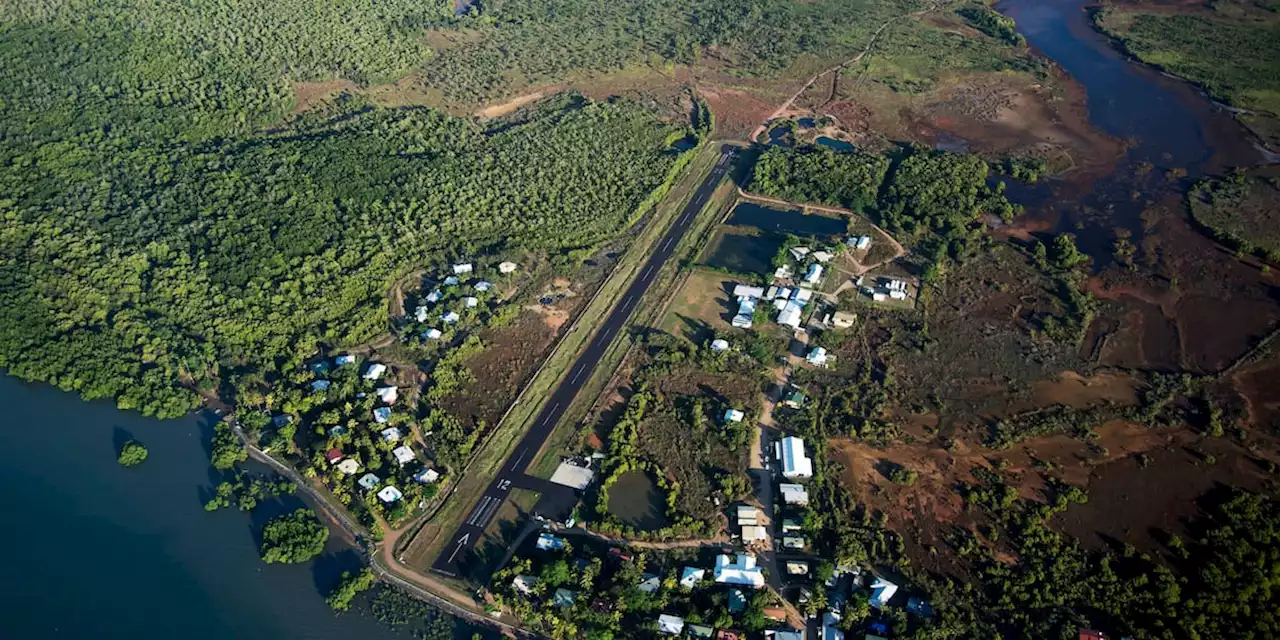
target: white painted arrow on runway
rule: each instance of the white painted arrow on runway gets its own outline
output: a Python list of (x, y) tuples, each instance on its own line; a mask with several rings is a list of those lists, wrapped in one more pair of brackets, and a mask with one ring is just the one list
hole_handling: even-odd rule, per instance
[(453, 562), (456, 556), (469, 539), (469, 534), (466, 534), (458, 541), (457, 546), (454, 551), (450, 556), (448, 562), (451, 563)]

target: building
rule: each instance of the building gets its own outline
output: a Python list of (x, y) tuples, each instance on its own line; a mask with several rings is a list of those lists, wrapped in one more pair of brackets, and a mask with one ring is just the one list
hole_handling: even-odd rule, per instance
[(782, 494), (785, 504), (792, 505), (807, 505), (809, 501), (808, 495), (806, 490), (803, 486), (795, 484), (780, 484), (779, 489)]
[(447, 324), (452, 324), (458, 322), (460, 319), (460, 315), (453, 311), (449, 311), (441, 315), (441, 321)]
[(801, 287), (795, 289), (791, 297), (791, 299), (802, 305), (806, 305), (811, 301), (813, 294), (813, 290)]
[(828, 360), (828, 355), (827, 350), (823, 347), (814, 347), (806, 357), (807, 362), (812, 365), (820, 367), (824, 367), (827, 366)]
[(722, 352), (729, 350), (730, 346), (727, 340), (721, 339), (717, 339), (712, 341), (710, 347), (712, 351), (717, 353)]
[(733, 290), (733, 297), (741, 297), (760, 298), (764, 296), (766, 290), (762, 287), (756, 286), (751, 286), (740, 284), (736, 284)]
[(326, 380), (317, 380), (312, 382), (310, 386), (313, 392), (321, 392), (325, 391), (329, 388), (331, 383)]
[(330, 465), (340, 462), (345, 457), (343, 453), (340, 449), (335, 447), (327, 451), (325, 455), (326, 460)]
[(521, 574), (516, 576), (512, 582), (512, 587), (518, 592), (526, 595), (530, 594), (533, 588), (539, 580), (535, 577)]
[(765, 291), (764, 295), (764, 299), (769, 300), (776, 298), (778, 293), (779, 287), (775, 285), (770, 285)]
[(881, 577), (876, 577), (871, 586), (871, 595), (868, 601), (869, 605), (875, 608), (883, 608), (892, 598), (898, 589), (897, 585)]
[(443, 296), (442, 292), (438, 288), (427, 295), (425, 299), (427, 303), (434, 303), (439, 301)]
[(401, 446), (392, 450), (392, 454), (398, 464), (402, 467), (416, 460), (416, 457), (412, 449), (406, 446)]
[(821, 640), (844, 640), (844, 633), (836, 627), (841, 617), (831, 612), (825, 612), (822, 619)]
[(807, 562), (799, 561), (788, 561), (785, 566), (786, 572), (790, 575), (796, 576), (807, 575), (809, 571), (809, 566)]
[(781, 525), (781, 529), (784, 534), (791, 533), (802, 530), (802, 524), (800, 520), (796, 518), (783, 518)]
[(379, 477), (371, 473), (367, 473), (356, 482), (359, 486), (367, 491), (375, 489), (380, 484), (381, 480)]
[(426, 321), (429, 316), (430, 308), (424, 304), (416, 307), (414, 315), (416, 321), (420, 323), (426, 322)]
[(793, 271), (790, 265), (784, 265), (777, 268), (773, 274), (775, 279), (783, 280), (790, 279), (793, 275)]
[(346, 354), (335, 357), (335, 365), (340, 367), (346, 365), (355, 364), (357, 358), (353, 355)]
[(812, 253), (811, 255), (817, 262), (822, 263), (826, 263), (833, 259), (835, 256), (831, 253), (824, 250), (820, 250)]
[[(782, 607), (778, 606), (762, 607), (762, 614), (768, 619), (775, 622), (785, 622), (787, 618), (787, 611)], [(768, 632), (766, 631), (766, 637), (768, 637)]]
[(731, 322), (732, 326), (740, 328), (751, 328), (753, 323), (753, 319), (757, 304), (757, 298), (743, 296), (738, 298), (739, 308), (737, 313)]
[(801, 323), (803, 307), (800, 303), (793, 300), (787, 302), (779, 314), (777, 321), (779, 325), (790, 326), (798, 329)]
[(385, 487), (377, 493), (377, 497), (383, 502), (389, 504), (400, 500), (403, 496), (400, 490), (392, 486)]
[(421, 334), (421, 337), (427, 340), (436, 340), (442, 338), (442, 331), (436, 328), (431, 328)]
[(330, 367), (327, 361), (321, 360), (313, 363), (308, 367), (314, 374), (319, 376), (327, 374), (330, 368)]
[(373, 410), (375, 422), (380, 424), (388, 422), (392, 414), (390, 407), (380, 407)]
[(563, 549), (565, 545), (565, 540), (561, 538), (548, 533), (541, 533), (536, 542), (536, 548), (540, 550), (549, 551), (557, 551)]
[(715, 631), (713, 627), (701, 624), (689, 623), (686, 626), (686, 630), (689, 635), (694, 638), (711, 639), (713, 636)]
[(359, 464), (354, 458), (346, 458), (339, 463), (336, 467), (339, 471), (348, 476), (356, 474), (361, 469)]
[(832, 317), (832, 324), (837, 328), (843, 329), (852, 327), (857, 317), (855, 313), (836, 311)]
[(682, 588), (689, 590), (693, 589), (699, 583), (704, 579), (706, 573), (705, 569), (686, 566), (683, 570), (679, 583)]
[(750, 554), (737, 554), (736, 556), (722, 555), (717, 557), (714, 573), (716, 583), (749, 586), (753, 588), (760, 588), (764, 586), (764, 578), (762, 570), (757, 564), (755, 556)]
[(812, 477), (812, 460), (805, 455), (804, 442), (800, 437), (789, 436), (784, 438), (775, 445), (777, 456), (782, 464), (782, 476), (791, 479)]
[(661, 587), (661, 581), (660, 577), (654, 574), (645, 573), (643, 576), (638, 588), (642, 593), (649, 594), (656, 593)]
[(402, 432), (396, 427), (388, 427), (379, 432), (384, 442), (393, 443), (398, 442), (402, 437)]
[(805, 283), (816, 284), (821, 280), (823, 272), (823, 266), (817, 263), (810, 264), (810, 266), (803, 279)]
[(727, 409), (723, 416), (723, 422), (727, 424), (730, 423), (737, 423), (742, 422), (745, 417), (745, 413), (742, 411), (734, 409)]
[(473, 308), (477, 306), (479, 302), (478, 298), (472, 296), (468, 296), (464, 298), (464, 304), (466, 308)]
[(578, 465), (568, 461), (564, 461), (557, 468), (550, 479), (553, 483), (579, 490), (587, 489), (594, 477), (594, 471), (588, 467)]
[(440, 474), (436, 470), (429, 468), (424, 468), (418, 472), (413, 476), (413, 480), (421, 484), (432, 484), (438, 480)]
[(455, 275), (469, 274), (473, 272), (473, 263), (460, 263), (452, 265), (452, 270)]
[(805, 633), (801, 630), (783, 629), (777, 630), (768, 630), (764, 631), (764, 636), (765, 640), (805, 640)]
[(747, 505), (743, 505), (736, 508), (736, 519), (739, 525), (755, 525), (759, 524), (758, 520), (759, 516), (759, 510), (755, 507)]
[(741, 527), (741, 533), (743, 544), (761, 541), (768, 538), (768, 533), (765, 527), (758, 525), (746, 525)]
[(790, 253), (794, 260), (799, 261), (803, 261), (810, 252), (810, 248), (801, 246), (802, 247), (794, 247), (790, 249)]
[(1079, 629), (1078, 634), (1079, 640), (1105, 640), (1105, 636), (1099, 631), (1088, 629)]
[(802, 392), (798, 390), (793, 390), (784, 397), (783, 401), (783, 405), (789, 408), (796, 409), (803, 408), (807, 400), (806, 396)]
[(889, 292), (889, 298), (897, 300), (905, 300), (907, 297), (907, 293), (904, 291), (898, 290), (894, 290)]
[(784, 299), (782, 300), (790, 299), (794, 294), (794, 289), (790, 287), (781, 287), (778, 291), (775, 297), (778, 299)]
[(508, 261), (504, 261), (498, 265), (499, 272), (502, 274), (509, 274), (515, 272), (518, 266), (513, 262)]
[(666, 614), (661, 614), (658, 619), (658, 629), (660, 633), (671, 635), (679, 635), (684, 631), (685, 622), (683, 618)]
[(389, 405), (395, 403), (398, 399), (398, 387), (390, 386), (385, 387), (381, 387), (376, 390), (376, 394), (382, 402)]
[(782, 540), (782, 546), (788, 549), (803, 550), (806, 545), (805, 539), (800, 536), (784, 536)]
[(493, 288), (493, 283), (486, 281), (478, 281), (473, 287), (474, 291), (479, 292), (486, 292)]
[(572, 607), (576, 600), (577, 596), (576, 592), (563, 588), (558, 588), (554, 594), (552, 601), (554, 606), (558, 608), (568, 608)]
[(362, 377), (366, 380), (377, 380), (385, 373), (387, 369), (386, 365), (379, 363), (371, 363)]

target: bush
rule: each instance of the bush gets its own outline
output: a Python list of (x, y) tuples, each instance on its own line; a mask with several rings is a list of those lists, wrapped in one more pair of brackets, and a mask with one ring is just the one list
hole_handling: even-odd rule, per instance
[(148, 450), (142, 445), (136, 441), (130, 440), (124, 444), (118, 456), (118, 461), (122, 466), (129, 467), (133, 467), (145, 461), (148, 456)]
[(300, 563), (308, 561), (322, 553), (329, 534), (328, 529), (310, 509), (301, 508), (290, 514), (273, 518), (264, 528), (262, 537), (261, 558), (268, 563)]

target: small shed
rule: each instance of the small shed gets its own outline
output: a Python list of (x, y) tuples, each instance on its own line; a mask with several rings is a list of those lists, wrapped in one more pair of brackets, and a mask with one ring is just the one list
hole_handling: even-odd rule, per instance
[(679, 635), (683, 632), (685, 624), (684, 619), (673, 615), (661, 614), (658, 619), (658, 629), (660, 633), (671, 635)]
[(355, 364), (357, 358), (353, 355), (346, 354), (335, 357), (335, 365), (340, 367), (346, 365)]
[(440, 339), (443, 335), (441, 330), (436, 328), (431, 328), (421, 334), (421, 337), (427, 340), (436, 340)]
[(452, 270), (455, 275), (469, 274), (473, 272), (473, 263), (460, 263), (452, 265)]
[(335, 447), (327, 451), (325, 455), (326, 461), (330, 464), (335, 464), (341, 461), (345, 457), (341, 449)]
[(380, 484), (381, 480), (379, 477), (371, 473), (367, 473), (356, 482), (360, 487), (366, 490), (373, 490)]
[(393, 443), (397, 442), (403, 438), (402, 433), (398, 427), (389, 427), (379, 432), (384, 442)]
[(398, 399), (398, 387), (390, 386), (385, 387), (381, 387), (376, 390), (376, 394), (383, 403), (390, 404), (394, 404)]
[(765, 527), (758, 525), (747, 525), (741, 527), (742, 539), (744, 543), (748, 543), (760, 541), (767, 539), (768, 535)]
[(576, 592), (563, 588), (558, 588), (554, 594), (552, 601), (554, 606), (560, 608), (568, 608), (572, 607), (576, 600), (577, 596)]
[(453, 311), (449, 311), (441, 315), (441, 321), (447, 324), (452, 324), (458, 322), (460, 319), (460, 315)]
[(742, 422), (745, 417), (745, 413), (742, 411), (734, 409), (727, 409), (723, 416), (723, 420), (726, 424), (731, 423), (737, 423)]
[(499, 272), (503, 274), (507, 274), (512, 273), (516, 271), (517, 267), (516, 263), (508, 261), (504, 261), (498, 265)]
[(717, 353), (727, 351), (730, 347), (728, 341), (723, 339), (717, 339), (712, 341), (710, 347), (712, 351)]
[(705, 578), (706, 570), (701, 568), (685, 566), (683, 570), (679, 583), (684, 589), (692, 589)]
[(479, 302), (478, 298), (472, 296), (468, 296), (464, 298), (464, 304), (466, 308), (473, 308), (477, 306)]
[(363, 377), (367, 380), (377, 380), (385, 373), (387, 369), (386, 365), (379, 363), (371, 363), (367, 369)]
[(424, 468), (418, 472), (413, 476), (413, 480), (421, 484), (432, 484), (438, 480), (440, 474), (436, 470), (429, 468)]
[(392, 454), (398, 464), (402, 467), (416, 460), (416, 456), (411, 448), (403, 445), (392, 450)]

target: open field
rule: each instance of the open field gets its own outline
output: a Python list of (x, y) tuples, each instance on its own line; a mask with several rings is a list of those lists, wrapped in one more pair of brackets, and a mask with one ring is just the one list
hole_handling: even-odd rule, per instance
[(737, 310), (737, 304), (733, 302), (731, 292), (738, 280), (719, 272), (695, 269), (686, 279), (681, 289), (674, 297), (668, 310), (659, 327), (662, 331), (700, 343), (713, 334), (726, 334), (737, 331), (730, 324), (730, 320)]

